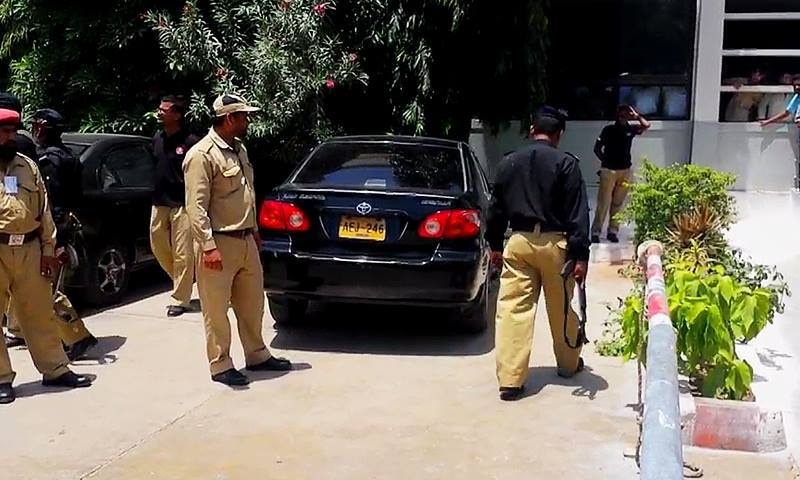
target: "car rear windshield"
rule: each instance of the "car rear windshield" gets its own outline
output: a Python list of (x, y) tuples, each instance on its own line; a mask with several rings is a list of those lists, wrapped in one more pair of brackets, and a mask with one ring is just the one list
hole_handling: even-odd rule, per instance
[(388, 190), (426, 190), (459, 193), (464, 190), (464, 176), (461, 156), (458, 148), (417, 144), (375, 143), (342, 143), (326, 144), (320, 147), (306, 163), (294, 178), (293, 183), (329, 187)]

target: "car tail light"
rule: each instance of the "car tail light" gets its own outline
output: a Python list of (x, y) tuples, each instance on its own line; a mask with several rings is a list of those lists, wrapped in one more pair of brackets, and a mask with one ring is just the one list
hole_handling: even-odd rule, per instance
[(259, 214), (259, 225), (263, 228), (270, 230), (293, 232), (303, 232), (310, 230), (310, 222), (306, 214), (297, 206), (291, 203), (272, 200), (265, 200), (261, 206)]
[(427, 217), (420, 225), (418, 229), (418, 234), (421, 238), (436, 239), (450, 239), (469, 238), (476, 237), (480, 232), (480, 218), (477, 210), (446, 210), (437, 212)]

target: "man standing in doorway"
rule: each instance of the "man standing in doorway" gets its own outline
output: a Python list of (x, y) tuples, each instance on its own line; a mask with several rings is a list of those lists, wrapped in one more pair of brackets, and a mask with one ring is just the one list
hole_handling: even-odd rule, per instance
[(195, 271), (192, 239), (188, 218), (185, 207), (185, 186), (182, 166), (186, 153), (199, 139), (188, 131), (185, 120), (187, 104), (183, 98), (176, 96), (166, 96), (161, 101), (156, 114), (164, 129), (154, 136), (152, 143), (154, 155), (157, 159), (152, 211), (150, 240), (153, 253), (160, 265), (173, 281), (173, 290), (172, 297), (178, 304), (168, 306), (167, 315), (173, 317), (181, 315), (189, 310)]
[[(618, 242), (619, 223), (615, 217), (622, 207), (627, 195), (627, 184), (631, 179), (631, 169), (632, 165), (631, 154), (632, 141), (635, 136), (640, 135), (650, 128), (651, 124), (632, 107), (625, 105), (620, 105), (617, 110), (617, 118), (615, 123), (607, 126), (603, 129), (594, 146), (594, 153), (601, 162), (600, 179), (600, 185), (598, 193), (596, 211), (591, 231), (591, 243), (599, 243), (599, 238), (607, 216), (609, 216), (607, 239), (614, 244)], [(635, 125), (629, 124), (632, 119), (639, 123)]]
[(207, 338), (207, 354), (212, 380), (230, 386), (244, 386), (250, 379), (235, 369), (230, 355), (231, 329), (227, 314), (229, 306), (233, 308), (244, 352), (247, 371), (284, 371), (293, 369), (290, 360), (273, 357), (263, 341), (262, 330), (265, 299), (263, 272), (260, 260), (260, 238), (257, 222), (253, 169), (241, 139), (246, 133), (249, 123), (249, 114), (260, 109), (250, 106), (242, 97), (224, 93), (213, 102), (213, 126), (207, 135), (189, 150), (183, 165), (187, 194), (186, 205), (197, 253), (197, 281)]

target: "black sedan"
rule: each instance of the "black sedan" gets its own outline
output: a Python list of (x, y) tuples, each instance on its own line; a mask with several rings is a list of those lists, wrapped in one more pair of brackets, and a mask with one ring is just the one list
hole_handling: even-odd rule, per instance
[(386, 136), (337, 137), (324, 142), (311, 152), (284, 184), (277, 187), (260, 205), (259, 220), (263, 242), (261, 254), (270, 309), (275, 322), (282, 324), (303, 318), (309, 301), (390, 304), (448, 308), (457, 313), (465, 330), (477, 332), (486, 329), (489, 292), (490, 249), (484, 237), (490, 194), (485, 174), (471, 149), (463, 142), (415, 137)]
[(66, 278), (66, 287), (72, 291), (77, 291), (86, 302), (92, 305), (107, 305), (117, 303), (126, 291), (131, 272), (155, 261), (149, 246), (149, 227), (155, 160), (151, 152), (150, 139), (145, 137), (113, 134), (66, 134), (62, 140), (82, 162), (82, 200), (75, 212), (78, 221), (75, 234), (70, 236), (78, 254), (78, 266), (72, 270)]

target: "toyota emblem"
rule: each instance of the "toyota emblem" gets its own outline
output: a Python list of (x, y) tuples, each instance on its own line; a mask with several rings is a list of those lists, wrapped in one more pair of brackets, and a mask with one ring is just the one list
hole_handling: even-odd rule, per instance
[(370, 213), (372, 211), (372, 207), (369, 203), (363, 202), (362, 202), (355, 207), (357, 212), (362, 215), (366, 215)]

